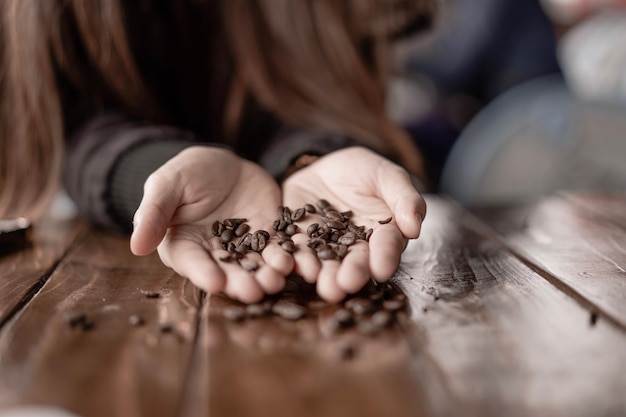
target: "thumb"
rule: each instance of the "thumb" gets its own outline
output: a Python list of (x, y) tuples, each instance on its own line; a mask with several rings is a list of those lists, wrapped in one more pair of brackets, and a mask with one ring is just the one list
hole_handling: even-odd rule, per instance
[(177, 187), (174, 181), (163, 175), (158, 175), (152, 174), (145, 183), (144, 188), (144, 194), (138, 209), (135, 213), (133, 223), (134, 227), (130, 242), (131, 251), (136, 255), (142, 256), (152, 253), (157, 247), (164, 237), (178, 206), (180, 198), (179, 193), (180, 187)]
[(378, 186), (380, 195), (392, 212), (398, 227), (402, 233), (406, 238), (413, 239), (419, 237), (421, 229), (421, 224), (426, 214), (426, 204), (424, 199), (415, 188), (408, 173), (403, 169), (397, 166), (392, 166), (382, 174), (378, 176)]

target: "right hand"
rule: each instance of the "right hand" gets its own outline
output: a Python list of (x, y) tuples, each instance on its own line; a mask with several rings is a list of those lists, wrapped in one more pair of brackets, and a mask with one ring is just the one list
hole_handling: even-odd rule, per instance
[(260, 301), (265, 294), (272, 294), (281, 291), (285, 283), (285, 277), (293, 268), (293, 258), (279, 247), (272, 238), (262, 254), (247, 252), (246, 257), (255, 260), (260, 266), (255, 272), (249, 272), (235, 262), (220, 261), (227, 253), (210, 229), (215, 220), (223, 221), (228, 218), (247, 218), (252, 232), (261, 229), (272, 231), (271, 226), (281, 201), (280, 189), (272, 177), (258, 165), (240, 158), (228, 150), (203, 146), (193, 146), (182, 151), (153, 173), (145, 183), (143, 199), (134, 216), (134, 228), (130, 243), (132, 252), (137, 255), (146, 255), (157, 249), (161, 260), (179, 274), (189, 279), (198, 287), (210, 293), (223, 291), (232, 298), (248, 303)]

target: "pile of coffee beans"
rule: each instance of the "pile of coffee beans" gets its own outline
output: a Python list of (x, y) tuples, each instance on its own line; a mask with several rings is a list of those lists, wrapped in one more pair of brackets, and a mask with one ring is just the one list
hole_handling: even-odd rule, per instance
[[(351, 222), (352, 211), (339, 212), (326, 199), (319, 199), (315, 205), (306, 203), (303, 207), (293, 210), (286, 206), (279, 206), (277, 210), (277, 218), (272, 225), (276, 240), (283, 250), (292, 254), (298, 249), (291, 237), (296, 233), (301, 232), (300, 227), (295, 223), (306, 219), (308, 215), (320, 214), (321, 222), (313, 222), (307, 226), (306, 231), (308, 237), (307, 246), (313, 249), (320, 260), (341, 260), (349, 252), (349, 247), (359, 240), (368, 241), (373, 231), (370, 227), (367, 231), (365, 226), (357, 226)], [(212, 232), (219, 240), (223, 249), (229, 252), (219, 260), (226, 262), (237, 262), (248, 271), (255, 271), (258, 267), (258, 262), (244, 257), (250, 251), (261, 253), (264, 249), (271, 236), (269, 232), (261, 229), (250, 234), (250, 227), (245, 218), (229, 218), (222, 221), (217, 220), (212, 225)], [(391, 222), (392, 217), (379, 221), (380, 225)]]

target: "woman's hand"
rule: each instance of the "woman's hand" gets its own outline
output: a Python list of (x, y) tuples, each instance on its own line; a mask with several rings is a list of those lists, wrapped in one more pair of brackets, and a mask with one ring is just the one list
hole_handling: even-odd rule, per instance
[(131, 251), (137, 255), (146, 255), (157, 249), (162, 261), (181, 275), (188, 278), (197, 286), (210, 293), (225, 291), (230, 297), (246, 302), (257, 302), (266, 294), (278, 293), (284, 287), (285, 277), (293, 269), (293, 258), (271, 240), (261, 255), (255, 252), (247, 252), (246, 258), (253, 259), (260, 267), (255, 271), (249, 272), (236, 262), (222, 261), (228, 254), (211, 230), (214, 220), (222, 221), (228, 218), (247, 218), (252, 232), (261, 229), (271, 231), (272, 222), (276, 217), (276, 209), (281, 204), (279, 188), (273, 178), (257, 165), (238, 157), (226, 149), (195, 146), (183, 150), (151, 175), (145, 183), (143, 198), (134, 218), (134, 229), (131, 239)]
[[(374, 228), (368, 243), (362, 240), (351, 246), (343, 260), (319, 260), (313, 250), (306, 246), (308, 238), (304, 232), (292, 236), (299, 249), (293, 254), (296, 264), (295, 269), (307, 282), (317, 282), (318, 295), (333, 303), (362, 288), (372, 277), (378, 281), (385, 281), (391, 278), (399, 264), (401, 255), (409, 239), (418, 238), (426, 211), (425, 201), (413, 186), (409, 175), (403, 168), (364, 148), (352, 147), (329, 154), (286, 179), (283, 185), (283, 204), (293, 209), (301, 207), (307, 203), (314, 203), (319, 199), (325, 199), (339, 211), (353, 211), (352, 221), (357, 226), (363, 225), (367, 228)], [(309, 214), (299, 229), (306, 230), (307, 224), (320, 221)], [(392, 217), (391, 222), (382, 225), (378, 222)]]

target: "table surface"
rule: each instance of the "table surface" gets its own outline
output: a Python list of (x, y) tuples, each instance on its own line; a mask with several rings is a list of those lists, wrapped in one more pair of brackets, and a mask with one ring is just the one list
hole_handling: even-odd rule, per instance
[[(223, 308), (236, 303), (221, 296), (208, 296), (161, 264), (157, 256), (137, 258), (129, 252), (127, 238), (96, 231), (78, 221), (46, 220), (34, 225), (32, 247), (0, 258), (0, 411), (16, 406), (38, 404), (57, 405), (83, 416), (446, 416), (626, 416), (626, 196), (559, 193), (525, 206), (469, 211), (440, 196), (427, 196), (428, 213), (420, 239), (410, 242), (391, 285), (407, 295), (408, 307), (389, 328), (371, 337), (352, 328), (336, 332), (329, 323), (337, 306), (312, 302), (305, 318), (293, 322), (274, 315), (233, 323), (222, 316)], [(312, 288), (294, 280), (280, 297), (312, 297)], [(92, 326), (71, 326), (67, 319), (75, 313), (84, 313)], [(128, 322), (133, 314), (145, 321), (137, 327)]]

